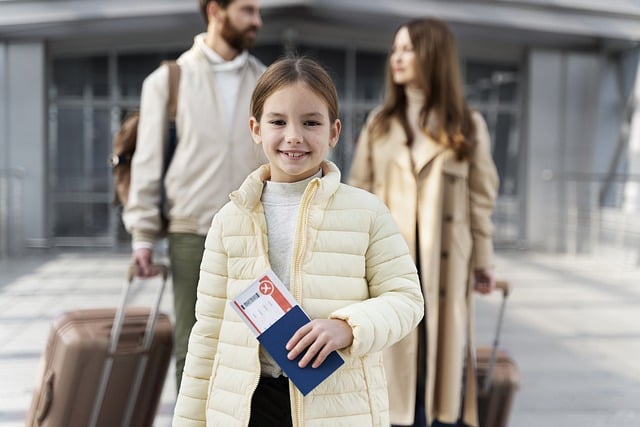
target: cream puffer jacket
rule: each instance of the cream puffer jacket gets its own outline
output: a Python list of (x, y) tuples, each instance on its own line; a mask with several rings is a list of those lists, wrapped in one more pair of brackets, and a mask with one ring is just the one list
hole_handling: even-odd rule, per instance
[[(340, 351), (346, 363), (305, 397), (290, 383), (293, 426), (297, 427), (376, 426), (389, 427), (388, 396), (381, 351), (404, 337), (418, 324), (424, 313), (424, 303), (415, 268), (407, 246), (388, 210), (380, 200), (368, 192), (340, 183), (340, 172), (334, 164), (326, 161), (323, 165), (323, 177), (312, 180), (303, 194), (297, 224), (291, 275), (291, 293), (311, 318), (332, 318), (345, 320), (353, 329), (353, 345)], [(173, 426), (248, 426), (251, 400), (260, 378), (259, 345), (253, 334), (229, 305), (229, 301), (269, 268), (265, 216), (260, 200), (264, 182), (271, 174), (266, 164), (250, 175), (214, 219), (206, 240), (201, 269), (196, 308), (197, 321), (191, 333), (187, 358), (174, 416)]]

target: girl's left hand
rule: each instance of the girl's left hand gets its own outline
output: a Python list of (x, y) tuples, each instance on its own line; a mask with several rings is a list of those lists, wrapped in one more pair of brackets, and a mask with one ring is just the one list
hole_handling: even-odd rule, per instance
[(341, 349), (351, 345), (353, 338), (352, 328), (345, 321), (337, 319), (315, 319), (298, 329), (288, 342), (285, 349), (289, 350), (288, 359), (293, 360), (300, 354), (307, 350), (298, 364), (301, 368), (305, 367), (313, 360), (312, 368), (316, 368), (320, 366), (332, 351)]
[(491, 270), (487, 268), (474, 269), (474, 289), (478, 292), (482, 294), (488, 294), (492, 292), (495, 288), (495, 278)]

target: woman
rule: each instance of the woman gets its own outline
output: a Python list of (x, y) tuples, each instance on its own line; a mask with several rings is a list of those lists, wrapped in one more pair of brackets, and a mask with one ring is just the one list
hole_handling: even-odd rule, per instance
[(491, 157), (488, 130), (480, 114), (471, 111), (463, 97), (455, 38), (445, 23), (435, 19), (422, 19), (405, 23), (396, 32), (387, 67), (386, 92), (383, 104), (372, 112), (361, 132), (351, 169), (350, 184), (369, 190), (385, 200), (408, 243), (418, 267), (427, 309), (425, 320), (416, 331), (385, 352), (385, 364), (389, 386), (391, 421), (398, 425), (454, 425), (459, 422), (472, 426), (478, 426), (473, 348), (473, 290), (489, 294), (496, 284), (491, 270), (493, 253), (491, 216), (498, 188), (498, 177)]

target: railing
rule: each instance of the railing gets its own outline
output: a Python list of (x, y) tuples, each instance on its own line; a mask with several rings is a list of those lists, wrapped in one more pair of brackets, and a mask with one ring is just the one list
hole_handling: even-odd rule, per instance
[(24, 171), (20, 169), (0, 169), (0, 259), (5, 258), (17, 252), (22, 240), (22, 213), (23, 191)]
[[(558, 183), (558, 197), (557, 214), (552, 225), (552, 230), (557, 230), (558, 248), (572, 254), (586, 254), (610, 256), (621, 262), (640, 265), (640, 193), (636, 196), (632, 195), (633, 191), (640, 191), (640, 175), (621, 174), (611, 175), (573, 173), (551, 178), (549, 179)], [(638, 200), (629, 200), (633, 197), (638, 197)]]
[(498, 198), (494, 207), (492, 219), (494, 224), (494, 233), (493, 237), (496, 248), (508, 248), (525, 246), (524, 242), (521, 240), (520, 231), (521, 226), (520, 221), (522, 216), (520, 212), (520, 204), (517, 196), (500, 195)]

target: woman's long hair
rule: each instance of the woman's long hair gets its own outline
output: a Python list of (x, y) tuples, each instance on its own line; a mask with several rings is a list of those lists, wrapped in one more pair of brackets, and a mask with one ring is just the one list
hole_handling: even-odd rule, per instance
[[(454, 150), (459, 160), (467, 159), (475, 146), (475, 127), (471, 117), (471, 111), (464, 98), (460, 74), (457, 49), (454, 35), (444, 21), (431, 18), (425, 18), (411, 21), (399, 27), (395, 34), (402, 28), (407, 28), (415, 52), (416, 82), (424, 95), (425, 102), (420, 111), (419, 126), (438, 143)], [(404, 86), (393, 83), (389, 52), (387, 63), (385, 82), (386, 86), (384, 101), (380, 111), (373, 119), (371, 130), (373, 136), (384, 134), (389, 131), (391, 119), (395, 117), (399, 120), (407, 136), (407, 144), (412, 145), (414, 138), (406, 113), (407, 102)]]

